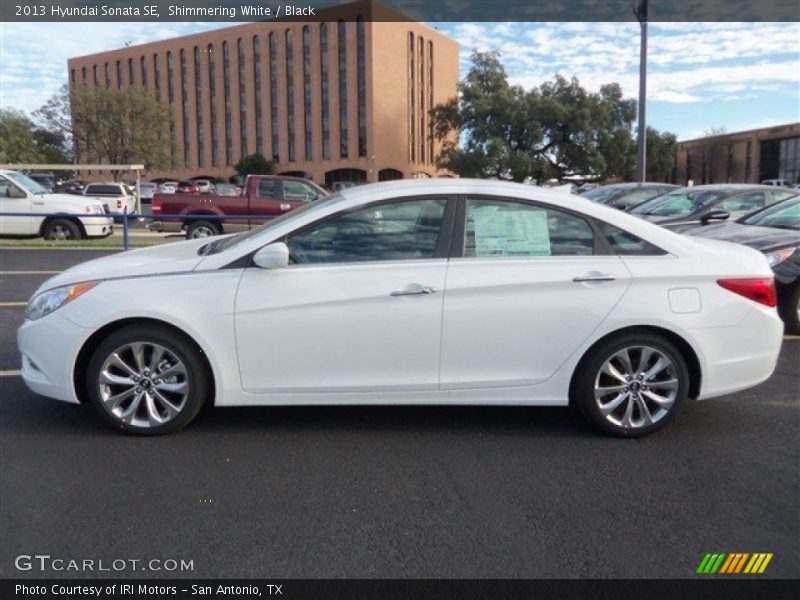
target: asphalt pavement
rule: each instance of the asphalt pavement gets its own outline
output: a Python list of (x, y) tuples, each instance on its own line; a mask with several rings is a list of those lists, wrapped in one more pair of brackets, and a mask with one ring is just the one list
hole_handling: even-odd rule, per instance
[[(569, 408), (412, 407), (322, 407), (209, 409), (180, 434), (157, 438), (134, 438), (109, 431), (89, 409), (39, 397), (26, 389), (17, 375), (3, 375), (0, 383), (0, 577), (86, 576), (75, 572), (17, 572), (13, 560), (20, 554), (44, 553), (65, 559), (192, 559), (194, 571), (180, 573), (122, 571), (121, 576), (392, 578), (691, 577), (706, 552), (774, 552), (764, 577), (800, 577), (800, 339), (786, 339), (776, 374), (768, 382), (752, 390), (718, 399), (686, 403), (665, 430), (641, 440), (618, 440), (593, 433)], [(108, 252), (2, 249), (0, 253), (0, 372), (19, 369), (13, 333), (23, 317), (21, 303), (48, 275), (6, 275), (7, 271), (53, 271)]]

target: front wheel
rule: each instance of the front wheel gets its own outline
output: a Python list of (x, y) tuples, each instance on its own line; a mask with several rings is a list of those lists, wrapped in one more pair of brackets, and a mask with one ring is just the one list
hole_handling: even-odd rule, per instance
[(689, 373), (684, 358), (674, 345), (662, 336), (647, 332), (637, 333), (633, 332), (607, 340), (592, 350), (579, 364), (571, 390), (572, 399), (586, 419), (599, 430), (621, 437), (639, 437), (654, 432), (666, 425), (683, 399), (688, 395)]
[(210, 383), (207, 369), (197, 348), (189, 341), (161, 327), (148, 325), (126, 327), (113, 333), (97, 347), (90, 360), (86, 374), (86, 386), (90, 402), (106, 421), (118, 430), (139, 435), (157, 435), (176, 431), (189, 423), (197, 414), (209, 397)]
[(74, 222), (68, 219), (54, 219), (47, 222), (43, 229), (43, 237), (47, 240), (80, 240), (82, 237), (80, 227)]

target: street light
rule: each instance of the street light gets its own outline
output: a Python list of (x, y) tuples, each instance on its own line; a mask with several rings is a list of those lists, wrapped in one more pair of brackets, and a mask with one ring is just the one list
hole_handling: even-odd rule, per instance
[(647, 68), (647, 38), (648, 0), (633, 0), (633, 11), (640, 25), (640, 62), (639, 85), (638, 116), (637, 147), (637, 179), (640, 183), (645, 181), (646, 171), (646, 90)]

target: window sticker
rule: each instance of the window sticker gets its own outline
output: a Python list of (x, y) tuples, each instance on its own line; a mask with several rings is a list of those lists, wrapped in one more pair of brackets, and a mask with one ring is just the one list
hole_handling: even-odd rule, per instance
[(469, 213), (474, 226), (476, 256), (549, 256), (551, 252), (547, 210), (534, 208), (503, 210), (495, 206), (475, 207)]

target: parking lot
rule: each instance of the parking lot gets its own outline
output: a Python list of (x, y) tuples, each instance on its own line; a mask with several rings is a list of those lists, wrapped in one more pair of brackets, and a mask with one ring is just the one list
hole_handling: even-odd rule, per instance
[[(686, 403), (669, 426), (656, 435), (635, 441), (598, 436), (567, 408), (410, 407), (236, 408), (206, 410), (190, 428), (162, 438), (132, 438), (109, 431), (89, 409), (43, 398), (28, 392), (18, 375), (19, 363), (14, 336), (30, 293), (53, 272), (109, 252), (93, 250), (2, 250), (0, 264), (0, 416), (0, 577), (55, 575), (14, 570), (14, 556), (39, 553), (66, 558), (192, 559), (192, 573), (156, 573), (160, 576), (220, 577), (396, 578), (692, 577), (705, 552), (774, 552), (764, 577), (800, 577), (800, 339), (786, 339), (776, 374), (762, 386), (724, 398)], [(123, 572), (127, 576), (154, 574)]]

